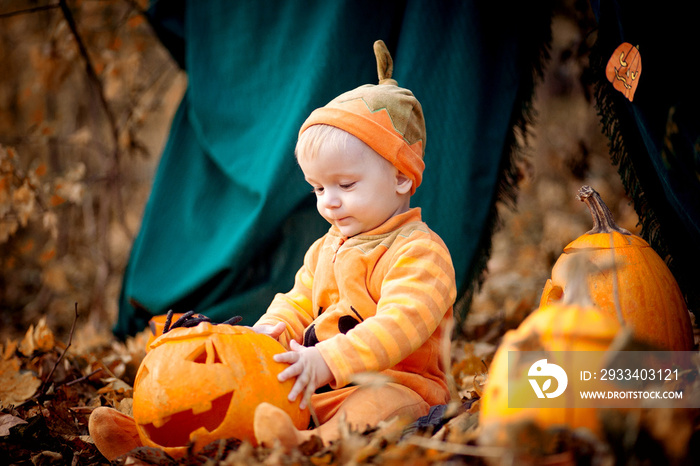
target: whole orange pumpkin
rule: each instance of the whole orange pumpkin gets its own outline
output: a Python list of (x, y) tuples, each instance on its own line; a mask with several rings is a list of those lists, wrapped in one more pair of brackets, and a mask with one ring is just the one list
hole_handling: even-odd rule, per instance
[(616, 225), (610, 211), (596, 191), (589, 186), (583, 186), (577, 195), (590, 209), (594, 224), (593, 229), (568, 244), (552, 269), (552, 276), (545, 284), (540, 303), (541, 307), (560, 299), (567, 293), (567, 282), (563, 273), (567, 264), (573, 257), (582, 255), (600, 269), (599, 273), (589, 275), (588, 282), (590, 295), (595, 305), (632, 329), (636, 338), (661, 349), (684, 351), (692, 350), (694, 344), (690, 316), (682, 293), (670, 270), (661, 258), (645, 240)]
[(254, 410), (262, 402), (268, 402), (286, 411), (299, 429), (307, 429), (310, 416), (308, 410), (299, 410), (299, 400), (290, 403), (287, 398), (293, 384), (293, 379), (280, 384), (276, 376), (288, 365), (273, 361), (272, 355), (286, 351), (281, 344), (268, 336), (257, 333), (245, 326), (216, 325), (206, 322), (190, 328), (175, 328), (157, 338), (150, 344), (149, 351), (140, 365), (134, 385), (133, 413), (139, 435), (144, 445), (161, 448), (173, 457), (179, 457), (187, 452), (188, 444), (193, 443), (194, 452), (217, 439), (236, 438), (256, 444), (253, 428)]
[[(552, 405), (549, 400), (544, 408), (532, 402), (534, 394), (530, 373), (541, 352), (549, 355), (550, 363), (563, 364), (558, 358), (571, 358), (565, 368), (576, 367), (575, 357), (584, 362), (586, 368), (594, 371), (604, 367), (606, 352), (622, 327), (616, 320), (593, 305), (586, 291), (585, 275), (572, 279), (574, 289), (565, 301), (546, 304), (532, 312), (517, 328), (506, 333), (494, 356), (488, 372), (488, 380), (481, 399), (479, 443), (486, 445), (517, 446), (520, 427), (525, 428), (531, 423), (542, 429), (558, 426), (567, 426), (572, 429), (587, 428), (597, 435), (601, 435), (601, 426), (597, 408), (576, 399), (576, 395), (583, 390), (607, 390), (606, 383), (598, 380), (583, 382), (575, 374), (569, 373), (566, 389)], [(567, 275), (572, 278), (571, 269), (581, 264), (567, 264)]]
[(146, 344), (146, 351), (149, 351), (151, 343), (157, 338), (163, 334), (167, 323), (169, 320), (171, 322), (176, 320), (183, 316), (183, 313), (175, 313), (171, 312), (168, 314), (163, 314), (154, 316), (149, 320), (148, 325), (150, 332), (149, 337)]

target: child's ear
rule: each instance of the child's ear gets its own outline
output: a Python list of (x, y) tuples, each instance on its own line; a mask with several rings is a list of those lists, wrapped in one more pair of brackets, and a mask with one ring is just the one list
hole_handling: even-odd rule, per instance
[(410, 192), (413, 184), (413, 181), (404, 174), (400, 172), (397, 172), (397, 180), (396, 189), (397, 193), (402, 195)]

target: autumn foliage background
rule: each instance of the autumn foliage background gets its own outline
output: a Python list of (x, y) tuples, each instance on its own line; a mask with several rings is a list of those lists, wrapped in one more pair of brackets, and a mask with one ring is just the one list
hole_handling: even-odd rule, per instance
[[(158, 41), (142, 14), (148, 0), (78, 1), (40, 4), (20, 0), (4, 2), (0, 13), (0, 183), (1, 339), (23, 334), (27, 327), (43, 315), (56, 334), (65, 337), (72, 322), (75, 302), (82, 314), (77, 328), (89, 330), (83, 335), (108, 335), (116, 314), (116, 300), (131, 244), (137, 232), (154, 173), (173, 113), (186, 86), (186, 77)], [(497, 234), (486, 280), (469, 313), (507, 316), (532, 310), (553, 263), (564, 245), (590, 228), (589, 213), (574, 197), (581, 184), (592, 184), (611, 208), (621, 226), (638, 232), (636, 215), (623, 192), (616, 170), (611, 164), (585, 77), (588, 47), (592, 44), (595, 25), (585, 2), (562, 1), (552, 25), (554, 38), (545, 77), (535, 96), (536, 121), (530, 131), (520, 162), (519, 200), (516, 206), (501, 206), (503, 226)]]
[(21, 332), (43, 315), (51, 328), (64, 338), (72, 322), (74, 302), (81, 310), (80, 328), (89, 327), (90, 333), (106, 335), (116, 314), (116, 298), (131, 244), (136, 235), (156, 164), (174, 110), (184, 90), (186, 78), (154, 36), (141, 11), (148, 2), (110, 1), (44, 2), (4, 1), (0, 13), (0, 145), (0, 254), (3, 269), (0, 277), (1, 329), (3, 339)]
[[(15, 417), (29, 419), (32, 395), (47, 395), (50, 383), (60, 385), (84, 376), (56, 401), (52, 416), (62, 418), (60, 403), (70, 406), (79, 439), (68, 448), (82, 462), (100, 461), (85, 435), (85, 421), (91, 405), (128, 403), (130, 383), (141, 356), (143, 340), (115, 341), (111, 333), (122, 276), (174, 111), (184, 91), (187, 79), (156, 38), (142, 14), (148, 0), (59, 1), (51, 2), (4, 0), (0, 7), (0, 304), (0, 355), (3, 359), (3, 377), (20, 377), (19, 368), (35, 372), (23, 410), (14, 410)], [(591, 228), (589, 210), (574, 197), (580, 185), (589, 184), (601, 194), (620, 226), (638, 233), (637, 218), (610, 158), (591, 94), (591, 83), (586, 81), (588, 51), (595, 38), (595, 23), (585, 1), (561, 0), (553, 17), (551, 55), (534, 100), (537, 117), (527, 136), (519, 163), (519, 198), (516, 206), (500, 206), (502, 225), (494, 237), (493, 250), (483, 285), (470, 305), (469, 315), (453, 345), (454, 374), (461, 396), (474, 392), (475, 375), (481, 374), (505, 330), (515, 327), (537, 306), (542, 288), (562, 247)], [(63, 364), (55, 366), (69, 340), (71, 345)]]

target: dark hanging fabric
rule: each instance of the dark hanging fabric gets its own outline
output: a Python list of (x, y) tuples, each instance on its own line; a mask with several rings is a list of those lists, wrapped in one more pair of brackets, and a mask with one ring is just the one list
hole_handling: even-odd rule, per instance
[[(700, 93), (693, 79), (691, 62), (700, 43), (695, 3), (676, 0), (646, 6), (630, 0), (592, 0), (591, 5), (598, 22), (597, 38), (591, 58), (591, 68), (596, 84), (596, 100), (605, 134), (609, 137), (612, 162), (617, 166), (627, 193), (632, 200), (641, 224), (641, 234), (666, 261), (685, 295), (690, 309), (695, 313), (700, 307), (700, 289), (697, 285), (698, 275), (697, 265), (700, 257)], [(628, 101), (605, 77), (605, 67), (614, 50), (624, 41), (638, 47), (642, 68), (633, 102)]]
[(287, 292), (310, 244), (328, 229), (293, 157), (298, 128), (311, 111), (343, 92), (378, 80), (372, 45), (377, 38), (385, 41), (394, 59), (394, 77), (420, 99), (428, 122), (424, 180), (411, 203), (423, 208), (424, 220), (446, 241), (454, 259), (460, 295), (467, 303), (490, 254), (492, 232), (497, 222), (496, 201), (513, 203), (516, 196), (514, 158), (518, 156), (515, 135), (531, 119), (531, 98), (550, 41), (551, 2), (508, 2), (399, 0), (393, 1), (358, 0), (270, 1), (182, 0), (175, 2), (155, 2), (150, 9), (152, 25), (188, 75), (188, 88), (174, 119), (124, 277), (115, 332), (120, 338), (143, 329), (151, 315), (194, 310), (218, 321), (234, 315), (243, 316), (243, 325), (252, 325), (265, 310), (276, 292)]

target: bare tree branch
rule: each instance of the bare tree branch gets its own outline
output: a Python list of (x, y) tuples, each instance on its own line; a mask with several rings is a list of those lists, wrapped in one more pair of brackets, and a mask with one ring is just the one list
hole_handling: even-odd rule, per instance
[(46, 5), (33, 7), (4, 13), (0, 13), (0, 19), (27, 14), (55, 9), (61, 6), (58, 4), (52, 4)]
[(71, 346), (77, 320), (79, 316), (78, 309), (78, 304), (76, 301), (75, 306), (75, 314), (73, 322), (71, 327), (68, 341), (66, 346), (49, 373), (44, 380), (41, 386), (41, 391), (40, 389), (39, 394), (45, 394), (47, 389), (50, 385), (51, 379), (55, 370), (59, 364), (63, 359), (66, 353)]
[(106, 99), (103, 85), (95, 69), (84, 42), (79, 32), (72, 12), (68, 6), (66, 0), (60, 0), (59, 5), (78, 47), (80, 54), (83, 58), (88, 79), (95, 87), (97, 91), (98, 97), (107, 117), (110, 127), (114, 145), (114, 153), (115, 163), (118, 162), (119, 156), (119, 141), (118, 143), (119, 132), (115, 118)]

